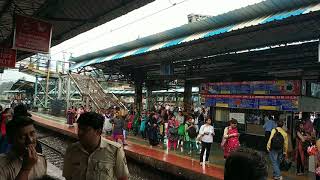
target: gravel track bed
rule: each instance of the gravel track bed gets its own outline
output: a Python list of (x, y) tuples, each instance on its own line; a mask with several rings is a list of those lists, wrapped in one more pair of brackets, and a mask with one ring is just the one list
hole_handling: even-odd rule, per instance
[(51, 148), (48, 147), (42, 144), (43, 153), (46, 157), (48, 161), (57, 167), (62, 170), (63, 166), (63, 155), (62, 155), (59, 153), (58, 153)]

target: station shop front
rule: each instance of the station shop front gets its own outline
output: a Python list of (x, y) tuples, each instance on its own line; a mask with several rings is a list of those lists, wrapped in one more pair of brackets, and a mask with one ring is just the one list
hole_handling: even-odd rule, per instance
[(219, 142), (221, 139), (224, 127), (226, 127), (228, 122), (232, 117), (238, 121), (238, 128), (241, 134), (240, 140), (243, 145), (260, 150), (265, 149), (264, 138), (265, 133), (263, 127), (263, 126), (267, 118), (272, 118), (276, 120), (281, 119), (285, 120), (285, 129), (291, 134), (292, 140), (295, 138), (295, 124), (297, 119), (301, 118), (301, 112), (320, 112), (320, 98), (312, 95), (312, 89), (314, 92), (315, 88), (311, 89), (311, 84), (317, 84), (296, 80), (277, 80), (273, 81), (227, 82), (206, 83), (202, 84), (200, 90), (202, 101), (206, 107), (210, 107), (210, 116), (214, 119), (216, 132), (216, 136), (215, 140)]

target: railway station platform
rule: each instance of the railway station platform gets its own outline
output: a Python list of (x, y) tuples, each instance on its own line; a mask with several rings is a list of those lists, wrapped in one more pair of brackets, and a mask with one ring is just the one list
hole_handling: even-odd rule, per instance
[[(177, 176), (182, 178), (185, 177), (192, 177), (195, 179), (216, 179), (218, 180), (223, 179), (223, 168), (218, 166), (210, 165), (205, 167), (201, 167), (198, 161), (190, 158), (177, 155), (169, 152), (162, 151), (157, 148), (152, 147), (132, 141), (129, 137), (128, 146), (125, 146), (125, 152), (127, 157), (134, 160), (148, 165), (154, 168)], [(36, 122), (37, 125), (44, 127), (68, 136), (76, 138), (77, 137), (76, 132), (77, 127), (70, 128), (62, 122), (60, 118), (55, 117), (47, 115), (36, 113), (32, 113), (32, 117)]]
[[(128, 145), (124, 147), (126, 154), (127, 158), (137, 161), (159, 170), (165, 172), (175, 175), (182, 178), (191, 177), (194, 179), (223, 179), (224, 168), (224, 162), (222, 152), (219, 148), (217, 144), (214, 144), (213, 151), (210, 156), (210, 164), (204, 167), (200, 166), (199, 161), (197, 157), (187, 156), (180, 152), (176, 151), (170, 151), (164, 150), (162, 146), (160, 147), (153, 147), (149, 145), (147, 141), (139, 137), (129, 136), (127, 141)], [(32, 113), (32, 117), (35, 121), (37, 125), (47, 128), (70, 137), (77, 138), (77, 127), (68, 127), (65, 123), (65, 118), (55, 117), (50, 115), (38, 113)], [(295, 167), (292, 167), (290, 171), (282, 173), (285, 180), (311, 180), (315, 179), (314, 175), (310, 173), (304, 176), (295, 176)], [(273, 169), (269, 168), (269, 176), (272, 175), (272, 170)], [(272, 179), (271, 177), (268, 179)]]

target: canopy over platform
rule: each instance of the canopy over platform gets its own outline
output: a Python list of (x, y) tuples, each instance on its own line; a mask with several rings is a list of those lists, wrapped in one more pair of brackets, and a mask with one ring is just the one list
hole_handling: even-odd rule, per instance
[[(253, 5), (221, 15), (213, 17), (197, 22), (187, 24), (177, 28), (153, 35), (127, 43), (78, 57), (71, 60), (78, 63), (72, 68), (77, 68), (104, 62), (109, 61), (132, 57), (132, 56), (143, 55), (158, 50), (164, 51), (169, 48), (173, 48), (174, 46), (191, 45), (196, 42), (206, 42), (215, 38), (220, 38), (238, 34), (243, 34), (255, 30), (260, 30), (260, 31), (273, 25), (285, 25), (280, 23), (286, 23), (289, 18), (293, 23), (297, 23), (297, 19), (293, 19), (293, 17), (299, 17), (300, 22), (302, 20), (300, 16), (308, 14), (312, 14), (320, 10), (320, 3), (312, 0), (302, 1), (298, 0), (290, 1), (273, 2), (276, 0), (270, 0), (257, 4)], [(266, 37), (260, 37), (253, 40), (273, 40)], [(248, 47), (246, 47), (243, 43), (239, 48), (242, 48), (256, 47), (252, 44)], [(292, 37), (291, 41), (299, 39)], [(293, 29), (298, 29), (295, 25)]]
[[(72, 59), (77, 63), (72, 68), (78, 70), (87, 66), (100, 69), (107, 73), (114, 73), (115, 69), (129, 77), (135, 72), (145, 71), (149, 79), (169, 78), (160, 76), (160, 64), (167, 63), (173, 64), (175, 74), (170, 78), (197, 79), (212, 77), (219, 80), (232, 76), (239, 79), (258, 78), (272, 79), (280, 75), (276, 71), (289, 70), (294, 77), (303, 78), (306, 66), (312, 70), (307, 73), (312, 74), (313, 68), (317, 68), (317, 45), (320, 32), (320, 2), (315, 0), (286, 0), (282, 1), (268, 0), (263, 2), (193, 23), (117, 46)], [(266, 58), (265, 53), (269, 54)]]
[[(92, 1), (84, 0), (76, 0), (78, 1), (70, 0), (2, 0), (0, 3), (0, 45), (9, 46), (11, 45), (13, 34), (13, 14), (15, 13), (30, 16), (48, 21), (53, 24), (52, 46), (56, 45), (77, 35), (105, 23), (154, 1), (155, 0), (96, 0)], [(18, 59), (20, 60), (30, 55), (29, 53), (18, 53)]]

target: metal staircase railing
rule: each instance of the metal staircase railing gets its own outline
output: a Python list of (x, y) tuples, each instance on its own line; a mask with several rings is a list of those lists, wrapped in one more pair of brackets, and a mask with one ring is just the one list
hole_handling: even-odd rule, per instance
[(69, 74), (69, 76), (76, 85), (82, 95), (88, 96), (95, 106), (100, 109), (103, 108), (107, 108), (113, 106), (117, 106), (125, 110), (127, 110), (127, 108), (114, 94), (110, 93), (105, 93), (99, 82), (94, 78), (90, 76), (88, 76), (77, 74)]

